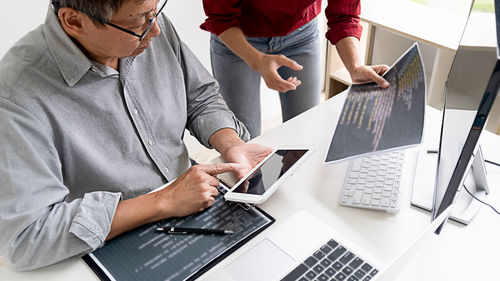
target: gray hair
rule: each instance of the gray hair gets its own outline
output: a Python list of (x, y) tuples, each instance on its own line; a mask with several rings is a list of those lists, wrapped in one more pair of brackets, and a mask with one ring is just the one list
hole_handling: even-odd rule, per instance
[(111, 20), (113, 13), (117, 11), (122, 5), (126, 0), (51, 0), (52, 4), (57, 15), (60, 8), (65, 7), (71, 8), (79, 11), (90, 17), (96, 26), (102, 26)]

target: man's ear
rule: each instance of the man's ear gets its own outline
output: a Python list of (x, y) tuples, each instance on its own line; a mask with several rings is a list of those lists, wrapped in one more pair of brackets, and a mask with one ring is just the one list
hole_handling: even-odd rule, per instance
[(62, 7), (59, 9), (58, 16), (61, 24), (64, 29), (71, 37), (78, 38), (86, 34), (85, 26), (89, 20), (89, 18), (81, 12), (77, 10), (70, 8), (66, 7)]

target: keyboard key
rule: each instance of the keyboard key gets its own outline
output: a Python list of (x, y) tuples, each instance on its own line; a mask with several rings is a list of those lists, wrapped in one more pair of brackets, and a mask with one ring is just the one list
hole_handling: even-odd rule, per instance
[(348, 278), (348, 281), (359, 281), (359, 279), (355, 278), (357, 277), (351, 276)]
[(311, 270), (307, 272), (305, 276), (309, 279), (312, 280), (317, 276), (317, 274)]
[(368, 281), (372, 279), (372, 277), (371, 276), (367, 276), (362, 280), (364, 281)]
[(361, 258), (357, 257), (354, 260), (353, 259), (349, 265), (351, 268), (356, 269), (364, 262)]
[(348, 277), (345, 275), (341, 272), (340, 272), (335, 276), (335, 280), (342, 281), (346, 279)]
[(372, 266), (367, 263), (364, 263), (361, 268), (364, 272), (369, 272), (372, 268)]
[(378, 273), (378, 270), (377, 269), (373, 269), (370, 273), (370, 277), (371, 275), (372, 277)]
[(313, 255), (317, 260), (321, 260), (325, 255), (324, 253), (319, 250), (317, 250)]
[(304, 262), (309, 268), (313, 267), (317, 262), (317, 260), (312, 256), (311, 256), (307, 258)]
[(303, 265), (305, 264), (300, 264), (293, 270), (284, 277), (281, 281), (289, 281), (296, 280), (303, 274), (308, 270), (307, 266)]
[(331, 261), (327, 259), (322, 259), (324, 260), (321, 260), (320, 264), (326, 268), (327, 267), (332, 263)]
[(319, 249), (325, 254), (329, 254), (332, 250), (332, 249), (328, 244), (326, 244), (324, 245)]
[(358, 190), (355, 191), (357, 192), (355, 192), (353, 197), (352, 198), (352, 202), (355, 204), (360, 204), (361, 202), (362, 195), (362, 191)]
[(340, 271), (338, 270), (342, 269), (343, 265), (339, 262), (335, 262), (332, 266), (332, 268), (336, 270), (336, 271)]
[(336, 241), (332, 239), (328, 241), (327, 244), (333, 249), (334, 249), (339, 245), (337, 241), (336, 243)]
[(302, 277), (297, 281), (309, 281), (306, 277)]
[(346, 264), (352, 260), (355, 256), (355, 255), (350, 252), (348, 252), (343, 256), (342, 257), (339, 261), (343, 264), (345, 265)]
[(353, 160), (352, 166), (351, 167), (351, 171), (359, 171), (362, 163), (362, 159), (358, 159), (360, 158)]
[(348, 276), (353, 273), (353, 269), (348, 266), (346, 266), (346, 268), (345, 266), (343, 270), (342, 268), (342, 272), (347, 276)]
[(330, 259), (329, 260), (333, 262), (337, 260), (340, 256), (346, 252), (346, 249), (344, 247), (340, 246), (326, 258)]
[(370, 205), (371, 199), (371, 195), (369, 194), (363, 194), (362, 197), (362, 204), (365, 205)]
[(317, 274), (321, 273), (324, 269), (324, 267), (319, 264), (318, 264), (313, 268), (314, 272), (316, 272)]
[(359, 279), (363, 278), (365, 276), (365, 272), (360, 269), (358, 269), (354, 274), (355, 277)]
[(330, 277), (332, 277), (337, 271), (330, 267), (331, 268), (327, 268), (325, 271), (325, 274), (329, 276)]
[(322, 281), (328, 281), (329, 279), (329, 277), (327, 275), (323, 274), (322, 274), (315, 280)]

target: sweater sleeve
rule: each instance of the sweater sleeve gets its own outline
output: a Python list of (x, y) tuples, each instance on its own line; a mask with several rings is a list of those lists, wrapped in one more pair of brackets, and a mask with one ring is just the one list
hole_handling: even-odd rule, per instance
[(203, 4), (205, 13), (207, 17), (204, 23), (199, 27), (202, 29), (213, 33), (218, 36), (219, 35), (226, 30), (232, 27), (239, 27), (240, 23), (239, 19), (241, 14), (241, 0), (203, 0)]
[(359, 38), (361, 37), (362, 27), (359, 23), (359, 16), (361, 11), (360, 0), (328, 0), (328, 4), (325, 11), (328, 25), (328, 30), (325, 37), (333, 44), (335, 44), (343, 38), (351, 36)]

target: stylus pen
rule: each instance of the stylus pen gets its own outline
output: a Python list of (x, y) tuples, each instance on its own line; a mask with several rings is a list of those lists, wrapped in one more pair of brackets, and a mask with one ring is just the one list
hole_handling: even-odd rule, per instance
[(221, 235), (228, 234), (232, 234), (235, 232), (231, 230), (217, 229), (210, 229), (196, 228), (174, 227), (160, 227), (155, 230), (165, 233), (172, 234), (216, 234)]

